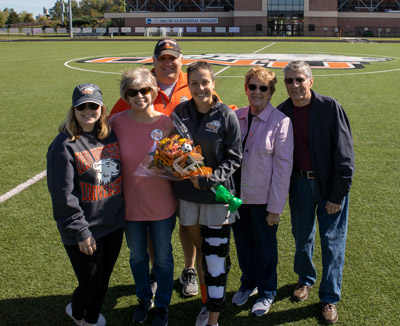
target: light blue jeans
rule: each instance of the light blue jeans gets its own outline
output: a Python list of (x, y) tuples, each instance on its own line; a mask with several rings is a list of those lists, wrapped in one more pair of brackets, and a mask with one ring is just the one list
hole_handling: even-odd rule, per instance
[(150, 285), (149, 257), (147, 249), (147, 238), (148, 230), (152, 240), (154, 251), (154, 264), (153, 269), (157, 282), (157, 290), (155, 296), (155, 303), (156, 307), (169, 307), (173, 289), (173, 276), (174, 264), (172, 250), (171, 238), (176, 222), (176, 216), (175, 214), (169, 218), (158, 221), (126, 221), (125, 227), (125, 231), (127, 243), (130, 250), (130, 265), (136, 288), (136, 294), (139, 299), (150, 300), (153, 296)]
[(311, 286), (316, 282), (317, 274), (315, 267), (312, 260), (314, 249), (316, 226), (316, 215), (318, 219), (319, 230), (321, 242), (322, 260), (322, 265), (323, 269), (319, 291), (320, 302), (336, 304), (340, 300), (342, 279), (345, 256), (345, 251), (348, 220), (348, 193), (344, 198), (341, 204), (341, 211), (335, 214), (329, 215), (325, 208), (327, 200), (321, 198), (319, 187), (315, 179), (309, 179), (294, 172), (292, 176), (289, 197), (289, 202), (291, 213), (292, 231), (295, 241), (296, 248), (294, 262), (294, 272), (298, 274), (299, 278), (299, 282), (303, 285)]

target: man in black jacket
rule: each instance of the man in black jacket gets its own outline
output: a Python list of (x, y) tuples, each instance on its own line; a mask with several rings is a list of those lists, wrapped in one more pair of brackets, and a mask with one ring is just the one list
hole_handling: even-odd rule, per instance
[(289, 197), (292, 225), (292, 231), (295, 241), (296, 249), (294, 261), (294, 271), (299, 275), (299, 281), (294, 290), (292, 297), (294, 301), (303, 301), (307, 299), (309, 291), (316, 281), (316, 270), (312, 261), (314, 246), (316, 226), (315, 220), (317, 215), (321, 242), (322, 259), (323, 271), (319, 291), (319, 295), (322, 305), (321, 317), (323, 322), (327, 324), (333, 324), (337, 322), (338, 316), (336, 305), (340, 299), (342, 278), (344, 263), (348, 215), (348, 194), (351, 186), (354, 169), (354, 157), (353, 144), (349, 121), (341, 105), (332, 98), (321, 95), (312, 90), (313, 82), (311, 68), (306, 62), (298, 61), (292, 61), (283, 70), (285, 83), (289, 98), (277, 107), (281, 111), (291, 118), (294, 132), (294, 160)]

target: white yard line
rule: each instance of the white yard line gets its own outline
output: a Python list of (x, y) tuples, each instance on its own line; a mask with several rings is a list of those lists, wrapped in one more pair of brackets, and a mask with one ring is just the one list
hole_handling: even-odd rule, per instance
[(271, 46), (276, 44), (276, 42), (274, 42), (270, 44), (252, 53), (253, 54), (255, 54)]
[(217, 75), (226, 70), (231, 67), (229, 66), (226, 67), (214, 74)]
[[(253, 54), (255, 54), (277, 43), (275, 42), (272, 43), (252, 53)], [(232, 66), (228, 66), (215, 73), (215, 75), (217, 75), (230, 68)]]
[(46, 176), (46, 170), (45, 170), (40, 173), (36, 175), (30, 179), (23, 183), (19, 185), (10, 191), (5, 194), (0, 196), (0, 203), (2, 203), (7, 200), (21, 192), (41, 179)]

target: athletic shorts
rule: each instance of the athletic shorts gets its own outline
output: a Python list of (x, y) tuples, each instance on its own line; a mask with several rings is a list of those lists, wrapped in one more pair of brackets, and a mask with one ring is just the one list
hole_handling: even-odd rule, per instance
[(226, 218), (228, 214), (228, 206), (224, 204), (204, 204), (191, 202), (179, 199), (179, 214), (180, 224), (184, 226), (190, 226), (198, 224), (208, 226), (215, 226), (228, 224), (232, 224), (236, 219), (238, 215), (237, 212), (231, 213), (229, 211), (229, 218)]

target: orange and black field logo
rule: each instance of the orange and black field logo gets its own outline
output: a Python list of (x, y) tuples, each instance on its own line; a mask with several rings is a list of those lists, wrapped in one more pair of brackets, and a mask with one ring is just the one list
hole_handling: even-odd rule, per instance
[[(393, 60), (391, 58), (369, 57), (348, 56), (344, 55), (304, 54), (203, 54), (199, 55), (184, 55), (182, 61), (185, 66), (195, 61), (206, 61), (213, 65), (232, 66), (244, 66), (261, 65), (268, 68), (283, 68), (289, 61), (299, 60), (308, 62), (313, 69), (352, 69), (361, 68), (373, 62), (381, 62)], [(153, 64), (153, 57), (121, 57), (115, 56), (113, 57), (105, 57), (89, 59), (80, 62), (89, 63), (114, 63), (149, 64)]]

